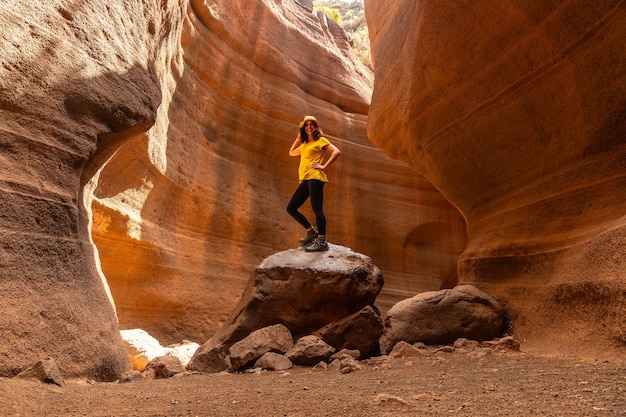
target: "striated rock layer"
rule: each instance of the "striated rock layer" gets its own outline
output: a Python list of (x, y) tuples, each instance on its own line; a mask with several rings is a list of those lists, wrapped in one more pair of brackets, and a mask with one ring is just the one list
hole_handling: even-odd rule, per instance
[[(369, 255), (384, 272), (387, 282), (380, 307), (424, 289), (438, 289), (443, 282), (456, 283), (456, 258), (464, 246), (464, 222), (456, 210), (423, 177), (379, 151), (367, 140), (365, 130), (372, 85), (372, 72), (360, 64), (332, 22), (323, 22), (309, 9), (294, 1), (191, 1), (188, 5), (181, 37), (182, 60), (175, 63), (174, 86), (161, 105), (151, 143), (140, 137), (118, 149), (99, 173), (92, 206), (94, 217), (93, 235), (123, 328), (142, 327), (164, 344), (186, 339), (204, 342), (223, 324), (242, 295), (251, 272), (262, 259), (280, 250), (296, 246), (303, 230), (286, 212), (286, 205), (297, 185), (297, 158), (288, 157), (288, 150), (297, 133), (299, 120), (306, 114), (316, 115), (330, 139), (343, 151), (340, 159), (329, 171), (330, 182), (325, 192), (329, 240)], [(161, 157), (155, 162), (152, 154), (157, 151)], [(308, 202), (303, 209), (310, 214)]]
[(12, 375), (46, 356), (53, 358), (64, 376), (88, 375), (96, 379), (112, 380), (131, 368), (120, 335), (114, 311), (98, 272), (84, 199), (90, 198), (82, 189), (95, 171), (94, 161), (88, 162), (95, 152), (101, 159), (122, 140), (142, 136), (154, 122), (162, 98), (160, 81), (169, 70), (171, 57), (165, 55), (176, 36), (170, 29), (181, 23), (181, 5), (174, 1), (122, 1), (112, 3), (52, 1), (48, 2), (3, 2), (0, 6), (0, 49), (3, 55), (0, 70), (0, 228), (0, 334), (0, 375)]
[(553, 2), (523, 2), (511, 0), (477, 6), (458, 1), (432, 2), (365, 0), (376, 78), (368, 127), (369, 136), (382, 150), (424, 174), (461, 212), (467, 221), (468, 243), (459, 263), (459, 282), (473, 284), (503, 300), (513, 314), (516, 335), (532, 346), (552, 346), (559, 351), (605, 353), (625, 350), (626, 341), (626, 173), (626, 5), (620, 1), (588, 2), (576, 0)]
[[(379, 151), (367, 140), (365, 131), (373, 74), (357, 62), (337, 24), (321, 20), (308, 8), (293, 0), (231, 1), (168, 0), (107, 2), (54, 0), (46, 2), (6, 2), (0, 5), (0, 90), (0, 194), (2, 234), (0, 238), (0, 330), (0, 375), (13, 375), (44, 357), (53, 356), (64, 376), (85, 375), (112, 380), (130, 367), (118, 332), (119, 328), (143, 328), (165, 345), (185, 339), (205, 341), (220, 327), (240, 297), (253, 266), (270, 254), (295, 245), (302, 230), (285, 212), (286, 203), (297, 184), (297, 159), (286, 156), (302, 115), (312, 113), (320, 119), (327, 134), (343, 151), (340, 161), (331, 168), (326, 200), (330, 240), (369, 255), (385, 274), (387, 285), (380, 298), (383, 304), (429, 289), (456, 283), (455, 259), (465, 244), (465, 225), (460, 215), (425, 178)], [(107, 300), (109, 287), (116, 311)]]

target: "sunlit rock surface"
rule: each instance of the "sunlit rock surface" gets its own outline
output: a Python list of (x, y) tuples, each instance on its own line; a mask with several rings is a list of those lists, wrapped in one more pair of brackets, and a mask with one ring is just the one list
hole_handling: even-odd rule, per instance
[[(182, 7), (176, 1), (56, 2), (1, 2), (0, 7), (0, 47), (2, 58), (0, 69), (0, 262), (0, 334), (0, 376), (13, 375), (43, 357), (53, 357), (64, 377), (87, 375), (95, 379), (112, 380), (131, 368), (119, 332), (114, 311), (98, 272), (89, 230), (89, 214), (83, 209), (90, 196), (83, 189), (102, 163), (114, 153), (122, 142), (145, 137), (145, 133), (154, 123), (163, 98), (160, 83), (165, 81), (173, 60), (166, 52), (181, 42), (174, 29), (182, 24)], [(143, 176), (137, 180), (108, 184), (114, 195), (128, 188), (129, 183), (148, 186)], [(124, 265), (133, 265), (133, 259), (127, 259)]]
[(476, 6), (454, 1), (432, 2), (365, 0), (376, 79), (368, 126), (369, 138), (384, 151), (424, 174), (461, 212), (467, 221), (468, 243), (459, 265), (460, 282), (474, 284), (503, 301), (513, 314), (515, 335), (528, 341), (529, 346), (543, 346), (578, 354), (623, 351), (626, 344), (626, 227), (626, 42), (626, 6), (620, 1), (521, 2), (510, 0)]
[[(333, 36), (312, 11), (293, 1), (190, 1), (182, 30), (182, 59), (173, 61), (173, 80), (164, 96), (150, 142), (141, 137), (127, 143), (108, 159), (98, 177), (92, 205), (94, 216), (94, 239), (114, 298), (122, 328), (141, 327), (166, 344), (183, 339), (206, 341), (226, 320), (242, 294), (251, 272), (262, 259), (277, 251), (297, 246), (303, 231), (286, 213), (286, 205), (297, 184), (297, 158), (289, 157), (287, 152), (297, 133), (297, 124), (306, 113), (316, 115), (331, 140), (343, 151), (340, 160), (329, 169), (330, 182), (325, 194), (329, 241), (352, 248), (371, 257), (384, 273), (388, 284), (380, 298), (383, 309), (394, 301), (427, 289), (437, 289), (445, 282), (456, 282), (456, 258), (464, 246), (464, 222), (456, 210), (420, 175), (383, 154), (367, 140), (365, 130), (372, 85), (372, 72), (360, 64), (341, 37)], [(303, 209), (310, 213), (308, 202)]]
[[(64, 376), (87, 375), (99, 379), (114, 379), (131, 367), (118, 332), (115, 310), (121, 329), (143, 328), (163, 343), (208, 339), (231, 313), (255, 265), (273, 252), (296, 246), (302, 230), (284, 211), (297, 182), (297, 159), (286, 156), (302, 115), (316, 114), (330, 139), (344, 151), (339, 162), (330, 169), (326, 198), (330, 241), (369, 255), (384, 273), (387, 285), (379, 298), (383, 308), (395, 300), (456, 283), (456, 257), (465, 245), (465, 225), (459, 213), (422, 176), (382, 153), (366, 139), (366, 123), (373, 78), (351, 53), (340, 29), (331, 22), (322, 21), (309, 9), (294, 1), (164, 1), (70, 2), (55, 0), (44, 2), (3, 2), (0, 6), (0, 89), (0, 170), (1, 238), (0, 375), (14, 375), (43, 357), (52, 355)], [(109, 290), (116, 309), (106, 300)]]

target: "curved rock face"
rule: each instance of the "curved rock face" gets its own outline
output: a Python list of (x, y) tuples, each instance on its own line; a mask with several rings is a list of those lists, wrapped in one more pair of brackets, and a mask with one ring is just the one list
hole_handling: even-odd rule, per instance
[(469, 241), (459, 263), (460, 282), (474, 284), (503, 300), (515, 315), (517, 336), (544, 347), (569, 340), (565, 349), (577, 350), (583, 345), (595, 352), (621, 350), (626, 344), (625, 310), (626, 182), (626, 48), (625, 44), (626, 8), (620, 0), (595, 3), (576, 1), (538, 3), (510, 1), (476, 7), (463, 2), (415, 2), (407, 0), (390, 5), (382, 0), (365, 0), (376, 79), (368, 127), (369, 136), (382, 150), (424, 174), (462, 213), (467, 221)]
[(334, 23), (321, 21), (311, 10), (310, 1), (190, 1), (178, 0), (104, 3), (89, 0), (71, 4), (55, 0), (44, 3), (0, 4), (0, 43), (4, 60), (0, 70), (0, 190), (2, 214), (0, 289), (3, 301), (1, 309), (0, 375), (13, 375), (45, 356), (53, 356), (65, 376), (86, 375), (110, 380), (129, 368), (113, 310), (106, 297), (109, 286), (121, 328), (143, 328), (165, 344), (187, 339), (206, 341), (221, 325), (236, 304), (255, 265), (270, 254), (295, 245), (302, 231), (284, 210), (297, 182), (297, 160), (286, 155), (302, 115), (314, 114), (322, 121), (326, 134), (344, 153), (329, 172), (326, 202), (330, 240), (369, 255), (385, 274), (387, 284), (379, 299), (384, 306), (422, 290), (456, 283), (455, 258), (465, 245), (463, 218), (423, 177), (379, 151), (367, 140), (365, 129), (373, 76), (351, 53), (343, 33)]
[[(305, 114), (313, 114), (319, 119), (326, 134), (342, 151), (341, 159), (329, 170), (330, 184), (326, 188), (325, 204), (330, 242), (351, 247), (371, 257), (384, 272), (387, 284), (381, 298), (381, 308), (424, 289), (437, 289), (444, 283), (456, 282), (456, 258), (464, 246), (464, 222), (458, 212), (422, 177), (404, 165), (387, 157), (367, 140), (365, 130), (373, 76), (349, 50), (346, 41), (308, 9), (293, 1), (221, 1), (190, 1), (182, 31), (183, 60), (175, 62), (170, 94), (165, 94), (149, 142), (140, 137), (118, 148), (99, 172), (93, 194), (94, 239), (117, 309), (121, 328), (143, 328), (164, 344), (186, 339), (207, 341), (229, 316), (243, 292), (251, 272), (262, 259), (277, 251), (296, 246), (304, 231), (286, 212), (286, 205), (297, 185), (297, 158), (288, 157), (288, 150), (298, 131), (298, 123)], [(302, 209), (310, 214), (308, 202)]]
[(1, 226), (0, 249), (0, 286), (1, 310), (0, 375), (12, 375), (46, 356), (54, 358), (64, 376), (86, 375), (105, 380), (115, 379), (130, 366), (119, 332), (114, 311), (98, 273), (89, 231), (89, 217), (84, 209), (82, 189), (88, 179), (89, 166), (83, 169), (93, 154), (127, 138), (139, 136), (153, 125), (161, 98), (159, 78), (169, 63), (159, 53), (170, 40), (169, 26), (181, 21), (180, 6), (174, 2), (81, 2), (71, 5), (58, 1), (40, 3), (24, 3), (20, 8), (10, 2), (0, 5), (0, 43), (3, 64), (0, 68), (0, 159)]

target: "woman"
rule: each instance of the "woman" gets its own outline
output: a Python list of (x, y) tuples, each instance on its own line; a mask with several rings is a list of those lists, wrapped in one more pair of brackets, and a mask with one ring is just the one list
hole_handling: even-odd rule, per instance
[[(322, 134), (318, 120), (312, 116), (305, 116), (300, 125), (300, 132), (289, 150), (289, 156), (300, 156), (299, 173), (300, 184), (294, 193), (288, 205), (287, 210), (292, 217), (306, 229), (306, 235), (299, 241), (304, 245), (312, 242), (314, 244), (304, 249), (309, 252), (325, 251), (329, 249), (326, 240), (326, 219), (323, 209), (323, 187), (329, 181), (324, 170), (339, 157), (340, 153), (339, 149), (328, 141)], [(316, 219), (317, 231), (311, 224), (307, 218), (298, 210), (309, 197)]]

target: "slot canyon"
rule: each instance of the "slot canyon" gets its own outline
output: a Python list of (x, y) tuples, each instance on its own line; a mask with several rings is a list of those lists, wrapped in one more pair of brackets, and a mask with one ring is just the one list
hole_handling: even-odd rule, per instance
[(386, 281), (376, 303), (383, 315), (394, 303), (423, 292), (470, 283), (498, 299), (510, 313), (512, 331), (528, 351), (614, 357), (624, 354), (626, 343), (626, 8), (623, 1), (586, 2), (581, 0), (534, 2), (508, 0), (477, 6), (465, 1), (364, 0), (374, 69), (360, 63), (340, 25), (313, 11), (311, 0), (154, 0), (109, 2), (52, 0), (47, 2), (3, 2), (0, 6), (0, 210), (0, 376), (11, 377), (46, 355), (53, 355), (63, 374), (112, 381), (131, 368), (118, 330), (142, 328), (166, 345), (185, 339), (203, 343), (219, 329), (238, 302), (256, 265), (275, 252), (296, 247), (303, 230), (285, 211), (297, 183), (297, 160), (287, 155), (303, 115), (315, 115), (327, 137), (343, 151), (340, 158), (329, 170), (325, 201), (329, 241), (371, 257)]

